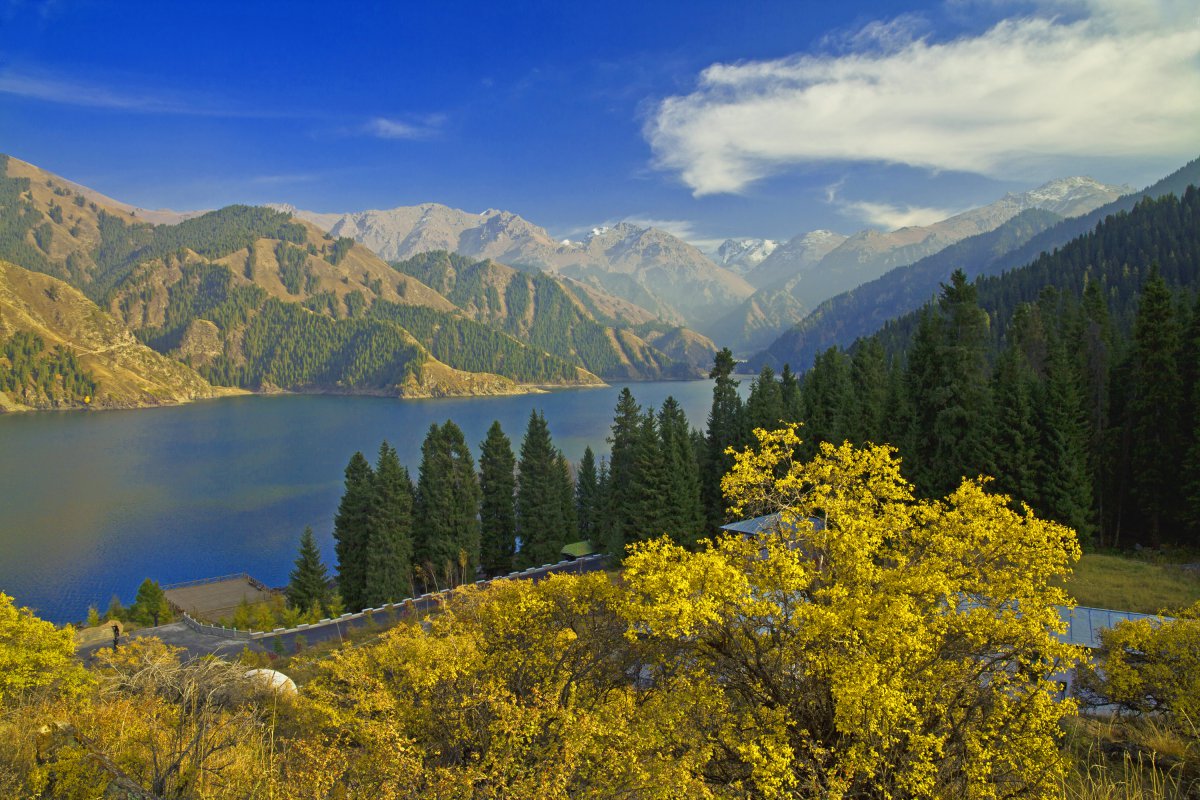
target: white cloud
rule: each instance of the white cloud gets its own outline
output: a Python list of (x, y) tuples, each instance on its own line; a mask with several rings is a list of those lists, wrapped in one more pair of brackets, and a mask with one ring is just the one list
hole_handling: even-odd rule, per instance
[(0, 75), (0, 94), (6, 94), (60, 104), (134, 111), (168, 113), (198, 113), (197, 111), (182, 104), (149, 95), (118, 92), (101, 87), (77, 83), (46, 76), (19, 72), (5, 69)]
[(243, 110), (231, 106), (218, 97), (180, 97), (173, 94), (135, 88), (116, 88), (40, 72), (7, 68), (0, 70), (0, 95), (9, 95), (62, 105), (146, 114), (175, 115), (222, 118), (280, 118), (296, 116), (288, 113), (259, 110)]
[(445, 120), (443, 115), (434, 114), (403, 120), (378, 117), (372, 119), (364, 126), (363, 131), (367, 134), (381, 139), (414, 140), (428, 139), (438, 135)]
[(659, 168), (676, 171), (696, 195), (742, 191), (748, 184), (798, 164), (833, 161), (889, 163), (1001, 176), (1058, 158), (1195, 157), (1200, 126), (1200, 27), (1193, 4), (1169, 0), (1050, 0), (1031, 4), (1041, 14), (1003, 20), (982, 33), (941, 42), (908, 37), (917, 26), (907, 17), (894, 24), (874, 23), (846, 40), (851, 51), (832, 54), (802, 54), (778, 60), (712, 65), (702, 72), (695, 92), (662, 100), (644, 130)]
[(902, 206), (864, 201), (846, 201), (838, 204), (843, 210), (873, 227), (882, 228), (889, 231), (904, 227), (929, 225), (946, 219), (954, 215), (954, 211), (944, 209), (906, 205)]

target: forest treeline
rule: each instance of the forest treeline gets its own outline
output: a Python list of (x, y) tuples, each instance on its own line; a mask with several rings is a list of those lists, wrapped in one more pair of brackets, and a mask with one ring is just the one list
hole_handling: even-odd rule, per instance
[(20, 402), (33, 407), (49, 407), (68, 406), (90, 402), (97, 388), (97, 382), (93, 374), (81, 366), (75, 354), (68, 348), (59, 346), (48, 348), (43, 338), (34, 333), (17, 331), (0, 344), (0, 392), (5, 392)]
[(1200, 191), (1191, 186), (1183, 194), (1142, 201), (1129, 212), (1108, 217), (1091, 233), (1021, 269), (969, 283), (957, 272), (933, 305), (889, 325), (847, 352), (834, 347), (821, 354), (801, 380), (801, 392), (785, 388), (787, 417), (806, 421), (809, 440), (884, 441), (898, 448), (919, 491), (933, 497), (965, 476), (992, 475), (997, 487), (1049, 517), (1064, 522), (1101, 547), (1200, 543), (1200, 298), (1195, 291), (1200, 270)]
[[(607, 317), (593, 307), (585, 308), (585, 302), (568, 293), (560, 281), (540, 272), (525, 272), (488, 260), (480, 261), (445, 251), (431, 251), (391, 264), (394, 268), (434, 288), (460, 308), (469, 310), (477, 320), (487, 323), (518, 339), (566, 360), (576, 362), (595, 374), (608, 378), (671, 377), (694, 377), (694, 372), (683, 364), (675, 363), (663, 353), (643, 342), (633, 346), (625, 340), (631, 336), (618, 320)], [(667, 328), (664, 322), (657, 327)]]

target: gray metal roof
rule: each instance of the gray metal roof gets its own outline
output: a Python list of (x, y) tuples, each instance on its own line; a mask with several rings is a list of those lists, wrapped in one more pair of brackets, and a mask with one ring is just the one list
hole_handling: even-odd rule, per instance
[[(1068, 626), (1067, 632), (1057, 637), (1063, 642), (1095, 649), (1101, 647), (1100, 632), (1116, 626), (1120, 622), (1127, 620), (1149, 619), (1156, 620), (1158, 625), (1173, 620), (1173, 618), (1132, 612), (1079, 606), (1072, 610), (1057, 605), (1057, 610)], [(777, 528), (780, 514), (775, 513), (722, 525), (719, 529), (749, 535), (754, 535)], [(823, 528), (823, 521), (817, 518), (810, 518), (817, 530)]]
[(1149, 619), (1154, 621), (1158, 624), (1173, 621), (1173, 618), (1131, 612), (1088, 607), (1077, 607), (1072, 610), (1059, 606), (1058, 611), (1068, 625), (1068, 631), (1057, 638), (1066, 643), (1080, 645), (1094, 649), (1101, 647), (1100, 632), (1116, 626), (1120, 622), (1128, 620)]

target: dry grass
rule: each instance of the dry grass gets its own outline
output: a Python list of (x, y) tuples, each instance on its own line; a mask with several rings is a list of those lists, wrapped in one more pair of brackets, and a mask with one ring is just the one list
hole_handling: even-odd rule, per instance
[(1082, 557), (1066, 587), (1080, 605), (1153, 614), (1188, 606), (1200, 600), (1200, 574), (1177, 565), (1152, 563), (1148, 561), (1109, 554), (1089, 553)]
[(1154, 719), (1126, 720), (1103, 718), (1078, 717), (1066, 723), (1065, 754), (1070, 768), (1063, 786), (1063, 796), (1072, 800), (1182, 800), (1200, 798), (1200, 741), (1196, 736), (1177, 731)]

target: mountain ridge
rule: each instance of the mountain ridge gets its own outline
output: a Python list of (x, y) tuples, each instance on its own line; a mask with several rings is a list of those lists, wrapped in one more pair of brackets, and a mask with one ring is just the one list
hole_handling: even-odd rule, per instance
[(642, 227), (626, 222), (594, 229), (579, 241), (554, 239), (546, 230), (511, 212), (492, 209), (476, 214), (434, 203), (381, 210), (355, 212), (335, 217), (278, 205), (338, 236), (350, 236), (390, 261), (399, 261), (427, 251), (443, 250), (478, 259), (489, 259), (521, 269), (543, 271), (572, 278), (642, 306), (669, 323), (685, 325), (704, 334), (704, 327), (739, 301), (753, 293), (753, 287), (737, 274), (717, 265), (695, 247), (660, 229)]
[(1061, 215), (1084, 213), (1114, 200), (1128, 187), (1109, 186), (1085, 177), (1054, 179), (1026, 192), (1007, 194), (995, 201), (925, 226), (908, 226), (887, 232), (864, 230), (847, 237), (820, 230), (802, 234), (780, 246), (746, 277), (759, 287), (755, 293), (713, 327), (714, 336), (738, 352), (757, 352), (828, 299), (878, 278), (890, 270), (916, 262), (966, 238), (994, 230), (1026, 209), (1039, 208)]

